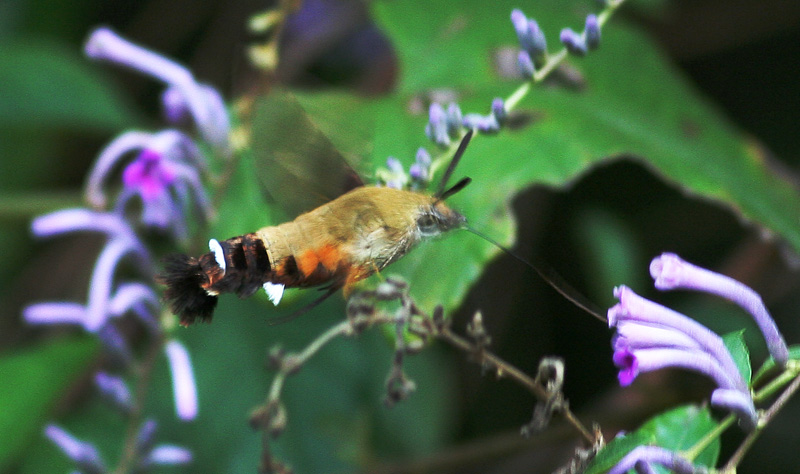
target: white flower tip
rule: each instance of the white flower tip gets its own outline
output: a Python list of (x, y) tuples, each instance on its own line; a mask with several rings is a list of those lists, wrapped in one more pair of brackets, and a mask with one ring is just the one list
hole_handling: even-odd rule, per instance
[(217, 239), (209, 239), (209, 247), (210, 251), (214, 253), (215, 259), (218, 265), (221, 269), (224, 277), (226, 270), (226, 262), (223, 248)]
[(87, 55), (92, 58), (100, 58), (104, 57), (109, 40), (113, 41), (119, 39), (119, 37), (112, 29), (105, 27), (99, 27), (92, 32), (86, 42), (84, 50)]
[(284, 293), (285, 285), (281, 284), (277, 284), (270, 282), (265, 282), (263, 287), (270, 301), (276, 306), (278, 305)]
[(671, 289), (677, 287), (680, 283), (680, 270), (681, 266), (684, 262), (679, 256), (673, 253), (665, 252), (652, 260), (649, 269), (651, 277), (654, 279), (654, 286), (659, 289)]

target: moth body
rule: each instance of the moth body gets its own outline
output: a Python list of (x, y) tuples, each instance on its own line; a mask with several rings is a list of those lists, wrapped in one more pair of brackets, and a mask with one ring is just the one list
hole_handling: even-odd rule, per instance
[(403, 256), (421, 241), (465, 224), (464, 217), (451, 209), (438, 197), (410, 191), (371, 186), (357, 188), (289, 222), (263, 228), (255, 232), (220, 241), (211, 240), (212, 251), (197, 258), (180, 255), (170, 257), (159, 280), (167, 286), (165, 297), (173, 312), (179, 316), (183, 325), (189, 325), (197, 319), (210, 320), (220, 293), (234, 293), (243, 298), (250, 296), (262, 287), (277, 301), (284, 288), (328, 285), (333, 289), (343, 288), (347, 295), (355, 283), (381, 270)]

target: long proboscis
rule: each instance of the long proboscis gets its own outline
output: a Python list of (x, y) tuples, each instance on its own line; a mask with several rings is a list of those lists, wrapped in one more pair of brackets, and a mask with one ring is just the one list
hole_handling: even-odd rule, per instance
[(530, 267), (535, 271), (553, 288), (560, 294), (569, 301), (602, 322), (607, 323), (607, 319), (599, 307), (572, 286), (554, 269), (548, 264), (539, 260), (534, 264), (488, 236), (477, 230), (466, 225), (464, 229), (494, 245), (504, 252)]

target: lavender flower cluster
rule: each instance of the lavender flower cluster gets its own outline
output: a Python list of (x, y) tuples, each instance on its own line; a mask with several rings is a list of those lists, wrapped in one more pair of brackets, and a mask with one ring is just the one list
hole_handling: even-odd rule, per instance
[[(743, 430), (752, 431), (757, 427), (759, 420), (750, 389), (721, 338), (706, 327), (682, 314), (639, 296), (626, 286), (620, 286), (613, 291), (620, 302), (608, 311), (609, 326), (617, 329), (613, 342), (613, 361), (619, 369), (620, 385), (629, 385), (641, 373), (671, 367), (687, 369), (709, 376), (717, 385), (711, 396), (711, 405), (734, 412)], [(691, 264), (672, 253), (665, 253), (651, 261), (650, 272), (659, 290), (690, 289), (718, 295), (739, 305), (751, 314), (766, 340), (769, 352), (777, 364), (785, 366), (789, 358), (789, 351), (784, 340), (758, 294), (749, 287), (731, 278)], [(640, 472), (652, 472), (650, 464), (659, 464), (681, 474), (699, 472), (690, 462), (677, 454), (656, 446), (640, 446), (622, 459), (608, 474), (621, 474), (633, 468)]]
[[(81, 232), (97, 232), (106, 236), (106, 242), (93, 268), (87, 302), (48, 302), (29, 305), (24, 311), (24, 319), (31, 324), (76, 324), (99, 338), (117, 373), (101, 371), (94, 375), (95, 385), (102, 397), (121, 412), (130, 416), (136, 404), (123, 374), (136, 364), (129, 343), (114, 322), (128, 315), (134, 316), (148, 331), (152, 343), (163, 345), (172, 375), (177, 417), (185, 421), (195, 419), (198, 410), (197, 395), (189, 353), (178, 340), (169, 338), (159, 318), (161, 307), (154, 288), (155, 265), (152, 256), (137, 231), (153, 229), (182, 240), (187, 234), (187, 213), (193, 209), (202, 218), (211, 215), (211, 207), (202, 183), (202, 175), (206, 168), (203, 147), (225, 157), (231, 154), (228, 114), (221, 96), (214, 88), (197, 82), (190, 72), (183, 66), (128, 41), (107, 28), (98, 28), (89, 37), (84, 49), (88, 57), (126, 67), (161, 81), (166, 85), (162, 98), (165, 119), (171, 128), (155, 132), (135, 130), (122, 133), (103, 150), (90, 173), (86, 188), (86, 199), (92, 207), (62, 210), (36, 218), (32, 225), (34, 236), (45, 237)], [(142, 470), (157, 464), (185, 464), (192, 461), (189, 449), (166, 444), (154, 445), (157, 423), (149, 418), (140, 426), (135, 448), (137, 468)], [(75, 438), (59, 426), (52, 424), (45, 428), (46, 435), (84, 472), (106, 472), (106, 467), (93, 445)], [(138, 271), (140, 280), (118, 281), (115, 275), (122, 261), (130, 261)], [(119, 167), (122, 179), (121, 188), (110, 200), (104, 188)], [(200, 141), (175, 127), (188, 121), (195, 126)]]
[[(508, 122), (509, 106), (502, 98), (495, 98), (491, 103), (489, 115), (474, 113), (463, 114), (459, 105), (452, 101), (446, 108), (438, 102), (433, 102), (429, 108), (429, 119), (425, 129), (425, 135), (438, 147), (445, 149), (460, 141), (466, 130), (475, 130), (484, 134), (496, 134)], [(536, 70), (543, 67), (548, 61), (547, 44), (546, 37), (536, 21), (527, 17), (520, 9), (514, 9), (511, 14), (511, 21), (517, 35), (521, 50), (518, 56), (518, 65), (521, 75), (529, 81), (533, 80)], [(423, 149), (419, 150), (415, 164), (410, 167), (410, 181), (397, 159), (390, 157), (387, 161), (388, 172), (382, 169), (380, 180), (388, 186), (402, 188), (409, 186), (413, 189), (424, 186), (430, 178), (430, 155)], [(568, 52), (582, 56), (600, 45), (600, 23), (596, 15), (590, 14), (586, 19), (584, 31), (581, 35), (565, 27), (561, 34), (561, 41)]]

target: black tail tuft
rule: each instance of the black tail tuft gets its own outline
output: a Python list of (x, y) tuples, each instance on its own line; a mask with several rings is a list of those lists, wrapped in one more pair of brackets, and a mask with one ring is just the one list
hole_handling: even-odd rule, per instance
[(209, 295), (201, 285), (205, 283), (207, 278), (203, 271), (198, 259), (179, 254), (167, 256), (164, 260), (164, 271), (155, 278), (158, 282), (167, 286), (164, 297), (171, 311), (180, 317), (181, 324), (187, 326), (191, 324), (198, 318), (202, 321), (210, 321), (217, 302), (217, 296)]

